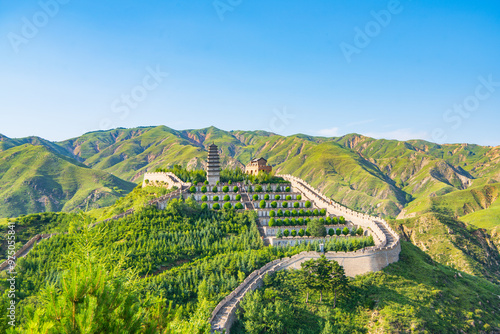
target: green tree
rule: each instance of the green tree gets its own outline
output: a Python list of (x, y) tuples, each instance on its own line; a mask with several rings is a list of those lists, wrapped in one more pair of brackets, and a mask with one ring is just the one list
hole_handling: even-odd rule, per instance
[(331, 227), (328, 231), (329, 236), (334, 236), (335, 234), (335, 230), (332, 228)]
[(196, 191), (196, 187), (195, 186), (191, 186), (189, 189), (190, 193), (195, 193)]
[(215, 185), (212, 189), (213, 194), (214, 193), (217, 193), (218, 191), (217, 185), (216, 187)]
[(207, 201), (208, 199), (207, 195), (203, 195), (201, 198), (202, 201)]
[(242, 195), (238, 194), (235, 196), (235, 200), (240, 201), (242, 197), (240, 196)]
[(346, 237), (349, 233), (349, 229), (346, 227), (344, 227), (342, 231), (342, 235), (343, 233)]
[(300, 228), (302, 229), (299, 229), (298, 235), (301, 237), (303, 237), (305, 233), (304, 230), (305, 229)]
[(265, 194), (264, 197), (265, 200), (269, 200), (270, 198), (269, 194)]
[(294, 208), (299, 208), (300, 207), (300, 203), (299, 202), (295, 202), (293, 205)]
[(293, 199), (292, 198), (291, 195), (288, 195), (284, 198), (289, 201)]
[(283, 217), (283, 213), (282, 209), (278, 209), (277, 214), (278, 217)]
[(259, 207), (262, 209), (266, 208), (266, 202), (265, 200), (261, 200), (259, 204)]
[(296, 237), (297, 233), (297, 231), (296, 230), (292, 230), (291, 232), (291, 236), (294, 237)]
[(288, 207), (288, 203), (287, 202), (283, 202), (282, 205), (283, 208), (287, 208)]
[(342, 232), (340, 228), (337, 228), (336, 231), (336, 235), (339, 236), (343, 233)]
[(219, 196), (213, 196), (213, 201), (219, 201)]
[(243, 204), (240, 202), (239, 202), (235, 204), (235, 209), (239, 210), (244, 209)]
[(225, 195), (223, 199), (223, 200), (227, 202), (228, 201), (230, 201), (230, 196), (229, 195)]
[(202, 186), (201, 188), (201, 192), (204, 193), (208, 192), (207, 191), (207, 187), (206, 186)]
[(271, 227), (275, 226), (275, 222), (276, 223), (274, 218), (270, 218), (269, 222), (268, 223), (269, 226)]
[(233, 188), (233, 192), (236, 193), (239, 191), (239, 187), (238, 186), (234, 186)]
[(232, 206), (230, 202), (225, 202), (223, 208), (227, 210), (228, 210), (232, 208)]
[(288, 229), (285, 229), (283, 233), (284, 236), (287, 237), (288, 237), (290, 233)]
[(301, 200), (302, 199), (302, 195), (298, 194), (300, 195), (297, 195), (297, 200)]
[(276, 212), (274, 210), (270, 210), (269, 215), (271, 217), (275, 217), (276, 216)]
[(305, 205), (306, 208), (310, 208), (312, 205), (313, 204), (309, 201), (307, 201), (306, 200)]
[(362, 236), (364, 231), (360, 226), (357, 230), (357, 234), (360, 236)]
[(259, 199), (259, 196), (256, 194), (253, 195), (253, 200), (256, 201)]
[(277, 208), (277, 203), (278, 202), (274, 201), (272, 202), (271, 203), (271, 207), (273, 208)]
[(225, 193), (229, 192), (229, 187), (227, 186), (223, 186), (222, 191)]
[(320, 221), (316, 219), (312, 219), (307, 225), (307, 229), (311, 232), (309, 233), (314, 237), (322, 237), (326, 236), (326, 230), (324, 224), (320, 223)]
[(220, 208), (220, 204), (218, 203), (214, 203), (212, 207), (212, 209), (217, 210), (221, 209)]
[(281, 196), (279, 195), (275, 195), (275, 200), (280, 200), (281, 198)]

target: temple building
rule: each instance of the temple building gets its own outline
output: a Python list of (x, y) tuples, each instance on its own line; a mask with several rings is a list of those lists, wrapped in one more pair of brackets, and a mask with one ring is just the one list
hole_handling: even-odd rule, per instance
[(208, 157), (207, 164), (207, 179), (209, 183), (209, 185), (216, 185), (219, 180), (220, 182), (220, 162), (218, 148), (215, 144), (211, 144), (209, 147)]
[(252, 175), (255, 175), (262, 171), (268, 173), (272, 171), (272, 166), (268, 166), (267, 164), (267, 160), (261, 157), (260, 158), (256, 158), (250, 161), (250, 163), (246, 165), (245, 169), (245, 173)]

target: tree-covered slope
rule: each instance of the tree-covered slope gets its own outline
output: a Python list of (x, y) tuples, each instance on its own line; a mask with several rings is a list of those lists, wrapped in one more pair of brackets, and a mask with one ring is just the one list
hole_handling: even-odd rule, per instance
[(44, 146), (27, 144), (15, 146), (0, 153), (0, 212), (0, 216), (7, 217), (13, 217), (29, 213), (49, 211), (70, 211), (80, 208), (85, 209), (88, 204), (89, 208), (111, 205), (118, 198), (132, 190), (136, 185), (102, 171), (94, 170), (63, 155), (59, 155)]

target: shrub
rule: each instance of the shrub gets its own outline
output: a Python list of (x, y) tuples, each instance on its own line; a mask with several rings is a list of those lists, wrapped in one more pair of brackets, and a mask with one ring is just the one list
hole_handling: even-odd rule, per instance
[(305, 211), (302, 209), (300, 209), (299, 212), (299, 216), (305, 216)]
[(283, 224), (286, 226), (289, 226), (290, 224), (290, 220), (287, 218), (283, 220)]
[(319, 221), (320, 223), (325, 224), (325, 219), (324, 218), (320, 218)]
[(359, 236), (363, 235), (364, 230), (360, 227), (357, 229), (357, 233)]
[(259, 199), (259, 196), (256, 194), (253, 195), (253, 200), (256, 201)]
[(212, 188), (212, 192), (215, 193), (217, 193), (218, 189), (217, 190), (217, 186), (215, 186)]
[(356, 236), (357, 232), (357, 229), (356, 228), (352, 228), (350, 232), (351, 236)]
[(276, 222), (274, 218), (270, 218), (269, 222), (268, 223), (269, 226), (272, 227), (276, 225)]
[(283, 202), (282, 205), (283, 208), (287, 208), (288, 207), (288, 203), (287, 202)]
[(272, 202), (271, 203), (271, 207), (273, 208), (277, 208), (277, 203), (278, 202), (274, 201)]
[(218, 181), (217, 180), (216, 185), (219, 185), (220, 183), (220, 181)]
[(213, 207), (211, 207), (215, 210), (219, 210), (220, 209), (220, 205), (218, 203), (214, 203)]
[(332, 217), (331, 219), (331, 223), (335, 225), (338, 224), (339, 224), (339, 219), (336, 217)]
[(239, 194), (238, 193), (235, 197), (236, 200), (239, 201), (241, 200), (241, 195)]
[(276, 237), (279, 238), (281, 238), (283, 234), (281, 230), (282, 229), (278, 229), (277, 234), (276, 232)]
[(264, 197), (265, 200), (269, 200), (270, 198), (269, 194), (265, 194)]
[(243, 204), (239, 202), (235, 204), (235, 209), (239, 210), (244, 209)]
[(342, 235), (343, 233), (346, 237), (347, 234), (349, 234), (349, 229), (346, 227), (344, 227), (342, 231)]
[(291, 236), (294, 237), (296, 237), (297, 233), (297, 231), (296, 230), (292, 230), (291, 232)]
[(283, 213), (285, 217), (290, 217), (290, 211), (286, 210), (283, 212)]
[(257, 185), (255, 189), (256, 192), (262, 192), (262, 186), (261, 185)]
[(206, 210), (208, 208), (208, 204), (206, 203), (202, 203), (201, 205), (201, 209), (204, 210)]
[(286, 237), (288, 237), (290, 233), (288, 229), (286, 229), (285, 231), (284, 229), (283, 235)]
[(208, 196), (207, 195), (203, 195), (201, 198), (202, 201), (207, 201), (208, 200)]
[(345, 217), (342, 216), (338, 218), (339, 223), (341, 224), (345, 224), (346, 222)]
[(272, 189), (270, 185), (268, 185), (266, 189), (266, 192), (272, 192)]
[(225, 195), (223, 199), (223, 200), (227, 202), (228, 201), (230, 201), (230, 196), (229, 195)]
[(207, 187), (206, 186), (202, 186), (201, 188), (201, 192), (204, 193), (208, 192), (207, 191)]
[(342, 232), (340, 228), (337, 228), (336, 231), (336, 235), (339, 236), (340, 236)]
[(228, 185), (232, 185), (232, 180), (229, 180), (228, 183)]
[(292, 191), (290, 190), (292, 189), (288, 186), (289, 187), (286, 187), (285, 191), (288, 192)]
[(305, 236), (311, 236), (311, 234), (309, 228), (306, 228), (305, 234), (307, 235)]
[(304, 219), (302, 218), (298, 218), (298, 220), (297, 220), (299, 224), (299, 225), (303, 225), (304, 223)]
[(299, 208), (300, 207), (300, 203), (299, 202), (295, 202), (293, 206), (295, 208)]
[(209, 184), (208, 180), (205, 180), (204, 183), (204, 185), (208, 185)]
[(261, 200), (259, 204), (259, 207), (262, 209), (266, 208), (266, 202), (265, 200)]
[(213, 201), (219, 201), (219, 196), (213, 196)]
[(326, 210), (325, 209), (321, 209), (320, 211), (320, 215), (322, 216), (326, 216)]
[(311, 203), (310, 201), (306, 201), (305, 203), (305, 207), (308, 208), (310, 208), (312, 204)]
[(252, 186), (249, 186), (248, 188), (248, 192), (253, 192), (253, 190)]
[(318, 209), (314, 209), (313, 214), (315, 216), (319, 216), (319, 210)]
[(276, 212), (273, 210), (272, 209), (269, 213), (270, 218), (271, 217), (275, 217), (276, 216)]
[(328, 217), (325, 219), (326, 223), (326, 224), (330, 225), (332, 221), (331, 222), (331, 217)]
[(311, 210), (307, 210), (305, 213), (306, 216), (311, 216), (312, 214)]
[(295, 217), (296, 215), (297, 217), (297, 212), (294, 208), (291, 212), (291, 215)]
[(295, 225), (293, 226), (297, 225), (297, 220), (294, 218), (293, 217), (290, 221), (291, 225)]
[(293, 198), (289, 195), (288, 195), (284, 198), (289, 201)]
[(228, 210), (232, 208), (232, 206), (230, 202), (226, 202), (224, 205), (224, 209)]
[(228, 186), (224, 186), (222, 189), (223, 192), (225, 193), (229, 192), (229, 187)]
[(282, 226), (283, 225), (283, 221), (280, 219), (276, 219), (276, 226)]
[(233, 192), (236, 193), (239, 191), (239, 187), (238, 186), (234, 186), (233, 188)]
[(302, 237), (303, 237), (305, 233), (303, 229), (302, 228), (298, 231), (298, 235)]
[(297, 195), (297, 200), (301, 200), (302, 199), (302, 195), (298, 194), (300, 195)]
[(283, 217), (283, 213), (282, 209), (278, 209), (277, 214), (278, 217)]
[(189, 189), (190, 193), (195, 193), (196, 191), (196, 187), (195, 186), (191, 186)]
[(335, 234), (335, 230), (332, 228), (330, 228), (328, 232), (329, 235), (332, 236)]
[(280, 200), (281, 198), (281, 196), (279, 195), (275, 195), (274, 199), (275, 197), (275, 200)]
[(305, 223), (306, 221), (307, 223), (311, 221), (311, 217), (310, 219), (309, 217), (305, 219)]

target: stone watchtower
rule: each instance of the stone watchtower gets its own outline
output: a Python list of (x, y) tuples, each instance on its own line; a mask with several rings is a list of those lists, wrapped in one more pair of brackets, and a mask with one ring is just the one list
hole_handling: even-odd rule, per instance
[(218, 148), (215, 144), (211, 144), (209, 147), (208, 157), (207, 164), (207, 179), (209, 183), (209, 185), (216, 185), (217, 182), (220, 181), (220, 161), (219, 157)]

